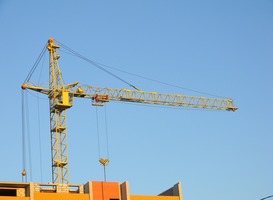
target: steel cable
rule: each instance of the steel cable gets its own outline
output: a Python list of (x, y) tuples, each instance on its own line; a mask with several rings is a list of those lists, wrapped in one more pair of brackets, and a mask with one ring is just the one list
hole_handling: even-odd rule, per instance
[(121, 81), (125, 83), (131, 87), (132, 87), (137, 90), (140, 90), (137, 87), (131, 84), (120, 77), (109, 71), (104, 68), (97, 63), (87, 58), (73, 50), (67, 46), (56, 40), (55, 41), (59, 43), (58, 44), (68, 51), (72, 53), (74, 55), (82, 59), (96, 67), (101, 70), (107, 73)]
[(38, 65), (40, 61), (44, 55), (46, 50), (46, 45), (45, 45), (42, 50), (40, 54), (32, 67), (24, 82), (25, 83), (29, 81), (31, 77)]

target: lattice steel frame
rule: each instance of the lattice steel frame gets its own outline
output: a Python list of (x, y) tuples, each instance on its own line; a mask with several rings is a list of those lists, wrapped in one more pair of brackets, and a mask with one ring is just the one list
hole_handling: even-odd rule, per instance
[(58, 64), (58, 60), (60, 56), (56, 54), (56, 49), (60, 47), (53, 43), (53, 39), (50, 39), (48, 45), (49, 55), (49, 88), (51, 92), (48, 94), (50, 103), (50, 125), (51, 147), (52, 171), (52, 183), (67, 184), (69, 183), (68, 154), (68, 141), (66, 123), (66, 109), (69, 107), (62, 106), (62, 94), (63, 90), (65, 90), (63, 81), (61, 71)]

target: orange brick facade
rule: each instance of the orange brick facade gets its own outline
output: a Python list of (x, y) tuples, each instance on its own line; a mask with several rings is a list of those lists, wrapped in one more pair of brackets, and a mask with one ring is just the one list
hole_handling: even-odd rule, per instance
[(20, 182), (0, 182), (0, 200), (62, 200), (182, 200), (182, 191), (180, 182), (174, 185), (174, 186), (163, 192), (158, 195), (153, 196), (141, 195), (131, 195), (128, 182), (121, 183), (117, 182), (110, 182), (90, 181), (85, 184), (44, 184), (29, 182), (30, 183)]

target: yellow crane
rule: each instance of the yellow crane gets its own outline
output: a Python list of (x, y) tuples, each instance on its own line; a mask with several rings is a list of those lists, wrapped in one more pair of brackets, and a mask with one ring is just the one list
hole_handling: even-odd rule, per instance
[[(50, 122), (52, 173), (52, 183), (68, 184), (69, 182), (68, 154), (66, 116), (66, 110), (73, 106), (73, 101), (74, 97), (85, 98), (91, 99), (93, 101), (93, 105), (97, 106), (101, 106), (105, 103), (111, 101), (117, 101), (132, 102), (146, 104), (151, 104), (167, 106), (171, 106), (193, 108), (217, 110), (236, 111), (238, 108), (234, 104), (232, 99), (218, 98), (210, 98), (199, 96), (188, 96), (180, 94), (167, 94), (155, 92), (147, 92), (135, 89), (136, 90), (124, 89), (95, 87), (93, 86), (82, 86), (77, 82), (69, 84), (64, 84), (61, 71), (57, 61), (60, 57), (55, 50), (61, 47), (57, 45), (55, 45), (53, 37), (48, 40), (47, 48), (49, 52), (49, 87), (47, 88), (36, 86), (28, 82), (27, 82), (22, 85), (22, 89), (28, 89), (36, 91), (46, 95), (49, 97), (50, 105)], [(109, 162), (105, 160), (102, 162), (100, 161), (103, 165)]]

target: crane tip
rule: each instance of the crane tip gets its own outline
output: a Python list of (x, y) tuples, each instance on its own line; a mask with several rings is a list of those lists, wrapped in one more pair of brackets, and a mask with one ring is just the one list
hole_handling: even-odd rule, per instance
[(20, 87), (24, 90), (27, 88), (27, 84), (24, 84)]
[(49, 38), (48, 43), (53, 43), (54, 42), (54, 38)]

